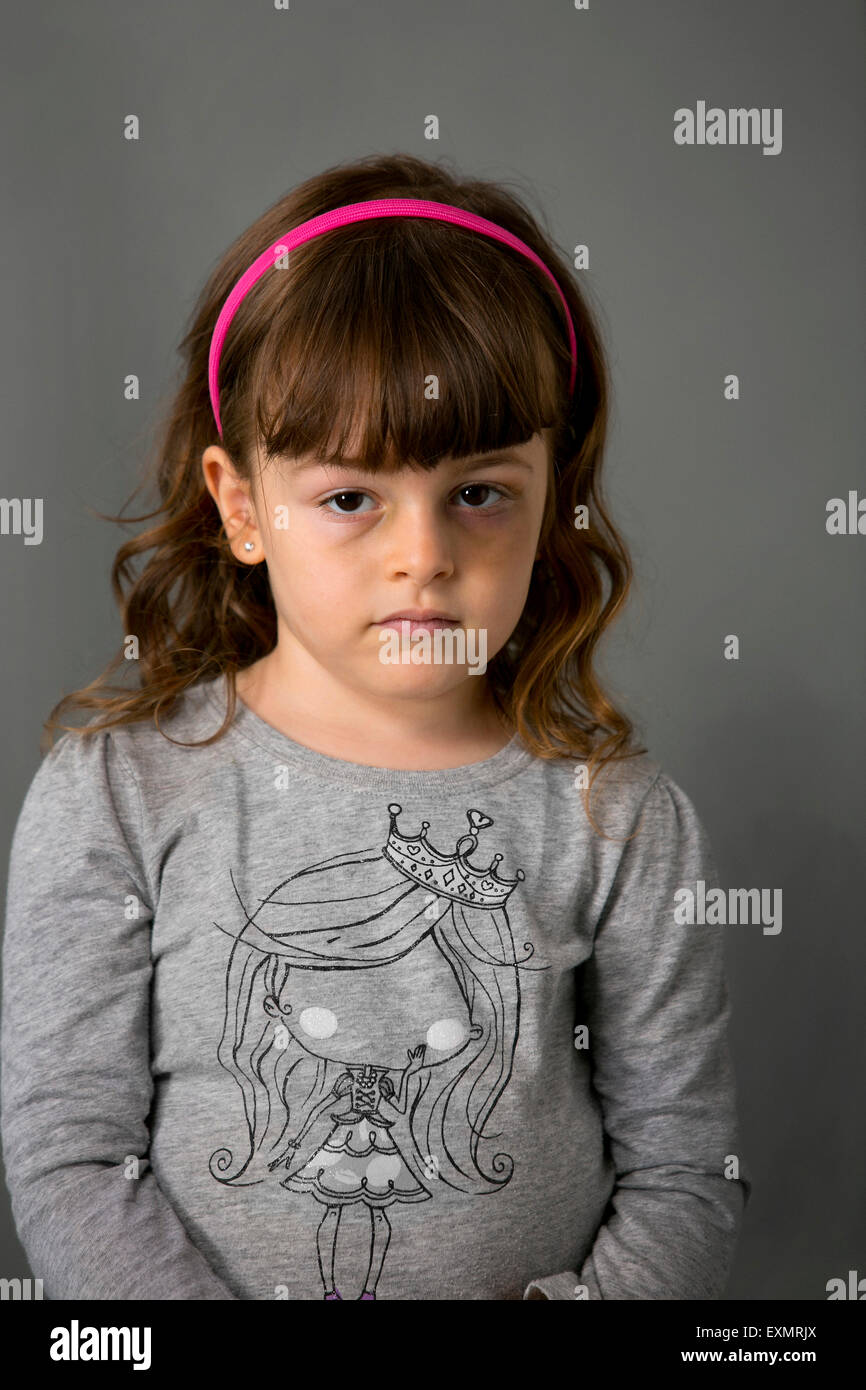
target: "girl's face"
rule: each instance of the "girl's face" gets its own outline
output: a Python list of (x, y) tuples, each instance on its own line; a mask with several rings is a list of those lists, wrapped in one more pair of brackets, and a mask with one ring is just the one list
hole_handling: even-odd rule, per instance
[[(410, 950), (392, 962), (347, 970), (293, 968), (281, 991), (279, 1021), (285, 1023), (298, 1044), (314, 1056), (353, 1065), (368, 1063), (398, 1071), (406, 1067), (409, 1051), (424, 1045), (424, 1065), (431, 1066), (447, 1061), (467, 1046), (474, 1034), (469, 1008), (451, 966), (428, 933)], [(443, 915), (441, 905), (435, 915)]]
[[(474, 458), (444, 459), (432, 473), (406, 468), (371, 475), (350, 464), (324, 465), (309, 457), (274, 460), (261, 471), (255, 489), (236, 477), (224, 449), (210, 445), (202, 459), (206, 482), (221, 511), (233, 551), (240, 560), (266, 561), (278, 619), (278, 644), (290, 649), (289, 658), (307, 656), (340, 682), (377, 698), (442, 694), (463, 681), (477, 656), (483, 631), (488, 662), (511, 636), (525, 605), (535, 561), (551, 467), (549, 429), (520, 445)], [(450, 658), (423, 663), (383, 661), (382, 623), (396, 614), (396, 637), (403, 633), (398, 617), (417, 610), (444, 615), (447, 627), (477, 632), (465, 645), (466, 661), (460, 662), (462, 643), (455, 643)], [(247, 539), (256, 542), (253, 553), (243, 550)]]

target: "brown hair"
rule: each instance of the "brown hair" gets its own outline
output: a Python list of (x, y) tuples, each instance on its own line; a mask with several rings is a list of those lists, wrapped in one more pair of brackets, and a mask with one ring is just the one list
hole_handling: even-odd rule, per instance
[[(537, 757), (575, 757), (593, 769), (647, 751), (630, 747), (633, 724), (604, 694), (591, 665), (598, 640), (624, 604), (633, 577), (629, 556), (605, 509), (599, 484), (609, 405), (609, 375), (596, 318), (568, 265), (517, 194), (489, 181), (463, 178), (442, 164), (394, 153), (326, 169), (278, 201), (238, 237), (209, 276), (181, 342), (184, 377), (160, 432), (152, 474), (161, 505), (139, 517), (104, 516), (114, 522), (160, 520), (119, 547), (110, 575), (126, 634), (138, 635), (137, 690), (107, 684), (108, 675), (125, 665), (123, 648), (92, 683), (61, 698), (45, 722), (43, 747), (56, 728), (82, 735), (144, 719), (159, 720), (188, 686), (221, 673), (226, 676), (229, 703), (222, 727), (202, 744), (223, 736), (236, 713), (236, 674), (274, 649), (277, 619), (265, 564), (245, 566), (230, 551), (222, 519), (204, 481), (200, 458), (219, 439), (208, 393), (208, 351), (218, 313), (238, 278), (261, 252), (297, 224), (338, 206), (373, 198), (412, 197), (456, 204), (507, 228), (533, 249), (554, 274), (568, 302), (577, 338), (577, 379), (569, 398), (570, 352), (561, 301), (547, 278), (521, 254), (482, 235), (428, 219), (384, 218), (350, 224), (293, 250), (290, 270), (263, 276), (243, 300), (230, 326), (219, 365), (222, 442), (240, 476), (254, 483), (258, 448), (269, 458), (314, 452), (321, 461), (345, 454), (348, 437), (359, 430), (361, 465), (375, 471), (389, 457), (431, 470), (442, 457), (474, 454), (525, 442), (541, 429), (550, 429), (551, 475), (536, 564), (523, 615), (507, 644), (488, 664), (488, 681), (500, 715)], [(74, 708), (101, 712), (83, 727), (60, 723), (60, 713)], [(444, 384), (442, 409), (417, 386), (433, 373)], [(588, 507), (589, 527), (576, 530), (574, 512), (581, 503)], [(132, 558), (153, 551), (136, 578), (129, 572)]]

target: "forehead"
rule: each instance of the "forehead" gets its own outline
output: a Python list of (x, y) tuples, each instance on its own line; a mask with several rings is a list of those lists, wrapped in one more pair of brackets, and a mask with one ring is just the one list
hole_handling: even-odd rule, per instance
[[(546, 458), (551, 430), (543, 429), (523, 443), (493, 449), (487, 452), (459, 456), (445, 455), (436, 462), (435, 467), (453, 471), (469, 466), (491, 465), (511, 462), (532, 470), (534, 464)], [(321, 460), (311, 453), (294, 457), (283, 461), (290, 464), (293, 473), (300, 474), (323, 466), (354, 468), (363, 468), (360, 458), (352, 452), (358, 447), (357, 439), (350, 439), (345, 453), (332, 460)], [(408, 465), (393, 455), (380, 463), (381, 471), (391, 473), (401, 472)]]

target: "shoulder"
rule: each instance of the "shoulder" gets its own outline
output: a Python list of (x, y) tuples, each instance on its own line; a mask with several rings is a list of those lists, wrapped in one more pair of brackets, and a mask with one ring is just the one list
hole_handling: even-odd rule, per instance
[(33, 818), (44, 818), (51, 812), (73, 818), (79, 815), (89, 816), (91, 823), (98, 822), (101, 805), (107, 801), (135, 796), (134, 780), (120, 753), (111, 731), (92, 728), (99, 716), (94, 715), (82, 728), (81, 732), (63, 732), (51, 746), (36, 769), (25, 795), (19, 817), (19, 827)]
[(177, 776), (186, 780), (197, 775), (203, 764), (222, 755), (221, 740), (207, 743), (220, 729), (227, 712), (215, 689), (217, 683), (210, 681), (196, 684), (177, 697), (169, 709), (149, 718), (116, 727), (108, 732), (118, 759), (142, 786), (154, 783), (164, 786)]
[(153, 718), (106, 728), (97, 728), (101, 717), (97, 712), (75, 732), (65, 732), (53, 743), (34, 772), (21, 806), (19, 820), (25, 823), (33, 816), (43, 820), (51, 811), (68, 819), (82, 814), (89, 830), (95, 832), (103, 813), (138, 816), (143, 792), (152, 787), (165, 791), (174, 783), (190, 786), (195, 747), (184, 747), (183, 743), (198, 741), (218, 731), (223, 717), (212, 697), (206, 698), (204, 687), (198, 685), (181, 696), (170, 713), (160, 718), (158, 727)]
[(617, 872), (632, 884), (636, 900), (648, 898), (655, 892), (666, 893), (671, 885), (695, 876), (715, 881), (717, 873), (713, 849), (703, 820), (692, 798), (664, 767), (655, 762), (651, 775), (648, 766), (646, 783), (634, 787), (624, 804), (616, 850)]
[(653, 789), (665, 776), (660, 764), (647, 753), (643, 752), (591, 764), (588, 757), (583, 760), (571, 757), (547, 758), (533, 758), (534, 775), (543, 785), (546, 798), (560, 807), (567, 819), (575, 815), (583, 822), (587, 805), (594, 820), (618, 834), (637, 817), (642, 805)]
[[(569, 758), (535, 759), (535, 773), (542, 785), (536, 784), (532, 797), (543, 794), (549, 823), (551, 818), (561, 826), (563, 835), (579, 834), (581, 841), (602, 857), (618, 859), (628, 850), (630, 858), (637, 854), (651, 855), (682, 840), (693, 840), (706, 849), (706, 834), (699, 810), (688, 791), (651, 754), (644, 752), (629, 757), (610, 759), (591, 768), (588, 762)], [(698, 791), (695, 796), (702, 810), (706, 802)], [(587, 789), (590, 774), (594, 779)]]
[(153, 783), (165, 789), (177, 777), (189, 782), (202, 769), (202, 765), (215, 757), (219, 761), (224, 755), (221, 738), (210, 742), (219, 731), (225, 719), (226, 707), (217, 690), (217, 681), (199, 682), (177, 696), (171, 706), (145, 718), (97, 731), (92, 736), (94, 749), (104, 748), (106, 756), (143, 787)]
[(652, 853), (660, 845), (667, 845), (687, 839), (706, 839), (704, 827), (691, 796), (658, 761), (645, 755), (612, 768), (610, 779), (602, 782), (598, 802), (593, 801), (593, 814), (607, 814), (616, 826), (616, 834), (624, 833)]

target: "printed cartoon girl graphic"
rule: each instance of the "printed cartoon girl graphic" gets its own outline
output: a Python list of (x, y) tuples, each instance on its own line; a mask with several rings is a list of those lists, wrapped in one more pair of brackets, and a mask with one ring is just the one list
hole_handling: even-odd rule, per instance
[(459, 838), (454, 855), (444, 855), (427, 843), (425, 820), (418, 837), (406, 838), (397, 831), (398, 805), (389, 805), (390, 827), (385, 847), (342, 854), (290, 875), (249, 913), (235, 887), (246, 921), (230, 952), (226, 981), (226, 1016), (217, 1057), (242, 1090), (249, 1145), (242, 1162), (223, 1147), (210, 1156), (210, 1173), (221, 1183), (237, 1186), (259, 1184), (284, 1165), (284, 1189), (310, 1194), (326, 1207), (317, 1231), (317, 1252), (325, 1299), (342, 1299), (334, 1283), (336, 1241), (342, 1210), (349, 1203), (366, 1203), (371, 1219), (369, 1262), (361, 1299), (374, 1300), (391, 1232), (386, 1207), (429, 1200), (439, 1183), (468, 1194), (493, 1194), (511, 1180), (514, 1159), (500, 1151), (484, 1164), (485, 1126), (507, 1085), (519, 1032), (520, 973), (535, 948), (525, 942), (518, 962), (505, 906), (523, 873), (504, 880), (496, 872), (499, 853), (485, 871), (469, 863), (481, 831), (494, 823), (476, 809), (467, 812), (471, 833)]

